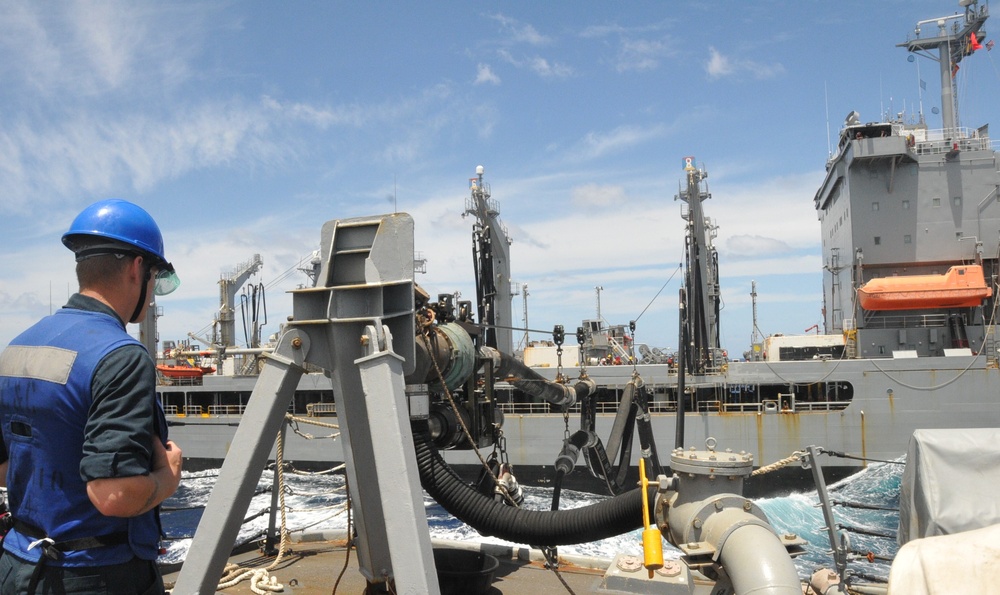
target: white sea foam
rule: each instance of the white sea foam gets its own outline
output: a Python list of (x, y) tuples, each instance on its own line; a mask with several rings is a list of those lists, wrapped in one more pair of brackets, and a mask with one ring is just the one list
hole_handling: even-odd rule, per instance
[[(343, 475), (305, 475), (285, 473), (286, 526), (293, 532), (344, 532), (347, 527)], [(830, 546), (816, 495), (813, 491), (756, 500), (778, 532), (798, 534), (808, 541), (807, 553), (795, 562), (804, 579), (821, 567), (833, 567), (829, 554)], [(166, 505), (180, 510), (163, 512), (163, 525), (168, 538), (192, 536), (217, 478), (216, 470), (198, 473), (186, 473), (177, 494)], [(858, 502), (897, 508), (902, 465), (876, 465), (831, 487), (831, 498), (843, 502)], [(493, 537), (485, 537), (454, 517), (425, 495), (425, 508), (432, 537), (460, 541), (516, 545)], [(265, 512), (271, 505), (274, 476), (266, 470), (258, 484), (258, 490), (249, 507), (236, 543), (242, 543), (258, 538), (267, 530), (270, 520)], [(898, 511), (868, 510), (839, 506), (835, 508), (836, 521), (846, 527), (894, 535), (898, 524)], [(609, 558), (619, 553), (642, 555), (641, 530), (636, 530), (609, 539), (559, 548), (559, 553)], [(892, 557), (898, 549), (893, 539), (848, 532), (853, 550)], [(552, 488), (525, 487), (525, 507), (535, 510), (547, 510), (551, 508)], [(593, 504), (608, 497), (563, 489), (560, 498), (560, 508), (567, 509)], [(856, 572), (884, 580), (888, 575), (888, 563), (862, 561), (851, 565)], [(191, 539), (169, 539), (167, 552), (160, 562), (182, 562)], [(665, 543), (664, 550), (668, 558), (677, 558), (680, 552)]]

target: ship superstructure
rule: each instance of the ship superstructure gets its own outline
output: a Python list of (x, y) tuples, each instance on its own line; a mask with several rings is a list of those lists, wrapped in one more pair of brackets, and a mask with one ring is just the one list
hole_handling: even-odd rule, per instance
[[(835, 154), (827, 164), (827, 175), (814, 200), (822, 231), (825, 324), (827, 333), (847, 333), (849, 355), (884, 359), (906, 351), (921, 356), (939, 356), (954, 348), (980, 351), (992, 335), (991, 315), (995, 299), (990, 288), (996, 284), (1000, 218), (998, 162), (985, 125), (975, 129), (959, 126), (955, 78), (960, 62), (979, 47), (989, 9), (974, 2), (963, 2), (965, 13), (918, 22), (911, 38), (899, 45), (915, 55), (939, 62), (941, 84), (942, 128), (929, 129), (922, 117), (910, 124), (901, 117), (863, 124), (857, 111), (848, 114)], [(980, 295), (966, 302), (956, 301), (956, 288)], [(938, 277), (952, 275), (958, 287)], [(989, 348), (986, 356), (995, 360), (995, 351)], [(882, 299), (862, 301), (876, 293)]]

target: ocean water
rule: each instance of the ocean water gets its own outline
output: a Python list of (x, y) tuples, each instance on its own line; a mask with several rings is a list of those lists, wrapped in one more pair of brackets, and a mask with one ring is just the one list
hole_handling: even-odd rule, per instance
[[(899, 464), (878, 464), (829, 487), (831, 499), (839, 502), (881, 506), (890, 510), (875, 510), (836, 505), (834, 512), (838, 525), (845, 526), (851, 549), (860, 552), (847, 568), (861, 579), (886, 581), (890, 563), (879, 558), (891, 558), (897, 551), (895, 536), (898, 524), (899, 489), (903, 466)], [(347, 523), (344, 476), (335, 474), (303, 474), (285, 471), (286, 526), (293, 532), (345, 530)], [(818, 568), (833, 568), (830, 546), (816, 492), (812, 490), (756, 500), (778, 532), (793, 532), (808, 540), (807, 553), (795, 560), (800, 576), (807, 579)], [(218, 469), (185, 474), (178, 492), (165, 503), (162, 519), (167, 539), (167, 550), (160, 562), (175, 563), (184, 559), (204, 507), (217, 478)], [(268, 469), (262, 476), (237, 540), (240, 545), (260, 538), (268, 527), (274, 473)], [(425, 494), (425, 507), (432, 537), (486, 543), (510, 543), (491, 537), (484, 537), (451, 515)], [(610, 558), (619, 553), (642, 554), (641, 531), (636, 530), (616, 537), (592, 543), (559, 547), (560, 554), (575, 554)], [(563, 489), (560, 498), (561, 508), (568, 509), (592, 504), (608, 497)], [(525, 507), (537, 510), (551, 509), (552, 488), (525, 488)], [(664, 553), (667, 558), (679, 558), (679, 551), (664, 542)], [(877, 557), (872, 563), (861, 556), (869, 552)]]

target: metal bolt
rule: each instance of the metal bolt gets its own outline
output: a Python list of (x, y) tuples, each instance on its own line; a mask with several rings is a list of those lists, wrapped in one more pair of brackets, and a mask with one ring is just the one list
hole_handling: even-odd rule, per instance
[(293, 349), (300, 349), (302, 346), (302, 340), (300, 337), (296, 337), (291, 340), (291, 345)]
[(699, 529), (701, 528), (703, 524), (700, 518), (696, 517), (692, 520), (692, 524), (695, 529)]
[(752, 509), (752, 505), (750, 501), (744, 501), (743, 506), (743, 510), (748, 512)]
[(366, 346), (369, 344), (370, 340), (368, 336), (367, 335), (363, 335), (360, 342), (362, 346)]
[(794, 533), (788, 533), (783, 536), (787, 540), (795, 540), (798, 536)]
[(715, 509), (720, 512), (723, 508), (723, 504), (721, 500), (715, 500), (714, 503)]

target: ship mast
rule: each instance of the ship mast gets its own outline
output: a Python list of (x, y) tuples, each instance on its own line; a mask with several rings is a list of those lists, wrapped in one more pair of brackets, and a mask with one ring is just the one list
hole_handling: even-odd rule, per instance
[(495, 348), (504, 353), (513, 353), (512, 320), (512, 300), (513, 294), (511, 289), (509, 248), (511, 241), (506, 229), (500, 221), (497, 203), (491, 199), (490, 189), (483, 181), (484, 168), (480, 164), (477, 168), (477, 178), (470, 178), (471, 196), (467, 201), (464, 215), (473, 215), (476, 219), (473, 231), (473, 254), (476, 278), (478, 312), (480, 324), (485, 325), (480, 344)]
[(721, 354), (718, 325), (720, 304), (717, 254), (711, 242), (718, 229), (705, 217), (702, 202), (711, 198), (710, 192), (700, 190), (700, 182), (707, 177), (707, 172), (696, 168), (693, 157), (685, 157), (687, 188), (680, 190), (676, 198), (687, 203), (689, 208), (681, 213), (687, 222), (685, 254), (686, 262), (687, 314), (686, 318), (687, 342), (679, 348), (687, 350), (687, 361), (689, 369), (694, 373), (703, 373), (707, 366), (717, 364), (716, 360)]
[[(959, 4), (965, 7), (965, 13), (919, 21), (914, 30), (915, 38), (896, 45), (938, 62), (941, 84), (942, 128), (946, 131), (955, 130), (958, 126), (955, 74), (958, 69), (959, 62), (974, 51), (974, 47), (984, 35), (979, 35), (988, 16), (988, 6), (978, 6), (978, 0), (960, 0)], [(922, 27), (927, 25), (931, 25), (932, 32), (936, 28), (937, 35), (930, 37), (921, 37)]]

